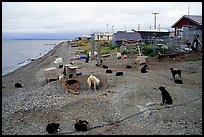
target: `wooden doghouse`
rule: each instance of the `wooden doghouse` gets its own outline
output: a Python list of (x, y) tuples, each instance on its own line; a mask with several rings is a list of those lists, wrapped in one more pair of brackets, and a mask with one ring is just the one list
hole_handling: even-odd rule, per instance
[(146, 63), (146, 61), (145, 56), (137, 56), (137, 58), (135, 60), (136, 63), (142, 65), (140, 64)]
[(47, 81), (48, 82), (51, 80), (57, 80), (59, 76), (57, 69), (54, 67), (52, 67), (44, 70), (44, 74), (45, 78)]
[(65, 70), (64, 69), (65, 73), (65, 76), (70, 76), (68, 75), (73, 74), (73, 77), (76, 77), (76, 72), (77, 66), (76, 66), (69, 64), (65, 64), (64, 68)]
[(60, 69), (63, 64), (63, 59), (61, 58), (57, 58), (54, 62), (54, 63), (56, 66), (57, 68), (58, 66)]

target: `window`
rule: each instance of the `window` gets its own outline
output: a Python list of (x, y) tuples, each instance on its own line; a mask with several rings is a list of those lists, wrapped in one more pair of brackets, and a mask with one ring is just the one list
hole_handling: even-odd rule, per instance
[(176, 33), (176, 37), (177, 36), (181, 37), (182, 35), (182, 31), (183, 33), (182, 29), (177, 29)]

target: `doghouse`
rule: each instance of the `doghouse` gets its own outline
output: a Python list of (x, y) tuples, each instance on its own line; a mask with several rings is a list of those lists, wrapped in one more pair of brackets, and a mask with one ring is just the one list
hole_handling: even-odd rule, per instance
[(69, 76), (70, 74), (74, 74), (73, 75), (74, 78), (76, 76), (76, 72), (77, 66), (76, 66), (69, 64), (65, 64), (65, 72), (66, 74), (64, 75)]
[(54, 67), (49, 68), (44, 70), (44, 75), (48, 83), (50, 80), (57, 80), (59, 77), (59, 75), (56, 68)]
[(137, 56), (136, 60), (135, 61), (136, 63), (142, 65), (140, 64), (146, 63), (146, 61), (145, 56)]
[(62, 58), (58, 58), (54, 61), (54, 65), (55, 63), (57, 68), (58, 67), (61, 68), (59, 67), (63, 65), (63, 61)]

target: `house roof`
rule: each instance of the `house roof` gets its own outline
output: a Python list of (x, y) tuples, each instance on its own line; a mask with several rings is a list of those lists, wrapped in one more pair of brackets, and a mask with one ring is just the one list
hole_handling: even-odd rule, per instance
[(118, 33), (114, 33), (114, 36), (115, 40), (133, 40), (138, 41), (142, 39), (140, 34), (136, 32), (116, 32)]
[(157, 33), (162, 32), (170, 32), (167, 30), (161, 30), (151, 29), (148, 29), (144, 30), (137, 30), (137, 32), (159, 32)]
[(173, 28), (184, 18), (188, 19), (196, 24), (201, 25), (202, 25), (202, 16), (196, 15), (183, 15), (178, 21), (171, 26)]

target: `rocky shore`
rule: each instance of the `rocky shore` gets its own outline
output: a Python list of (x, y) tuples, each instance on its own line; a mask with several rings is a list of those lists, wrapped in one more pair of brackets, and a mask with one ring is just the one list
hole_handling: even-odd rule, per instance
[[(202, 57), (201, 53), (193, 53), (179, 56), (174, 60), (167, 58), (159, 62), (156, 58), (147, 58), (147, 62), (149, 68), (147, 73), (141, 73), (140, 70), (143, 65), (135, 64), (134, 57), (130, 57), (126, 59), (117, 59), (115, 55), (104, 58), (103, 61), (113, 72), (112, 74), (107, 74), (106, 69), (96, 66), (97, 60), (90, 60), (89, 63), (85, 63), (85, 60), (73, 60), (78, 67), (78, 71), (82, 72), (82, 75), (99, 74), (107, 77), (108, 87), (99, 89), (95, 92), (86, 89), (82, 89), (79, 95), (72, 94), (66, 91), (66, 87), (59, 81), (54, 81), (47, 83), (43, 73), (44, 69), (54, 66), (55, 59), (61, 57), (65, 63), (70, 63), (71, 53), (76, 51), (78, 47), (72, 47), (66, 43), (61, 43), (51, 50), (48, 54), (17, 70), (2, 77), (2, 135), (47, 135), (46, 124), (54, 122), (60, 123), (60, 131), (55, 134), (70, 135), (202, 135)], [(159, 106), (162, 100), (160, 92), (158, 89), (159, 86), (165, 86), (173, 98), (173, 104), (168, 106)], [(175, 84), (169, 70), (170, 67), (181, 69), (182, 75), (183, 84)], [(73, 124), (80, 119), (89, 121), (89, 129), (85, 132), (75, 130)], [(22, 83), (23, 88), (15, 88), (16, 81)], [(119, 77), (115, 75), (117, 71), (123, 71), (124, 75)], [(128, 69), (124, 66), (131, 64), (132, 68)]]

